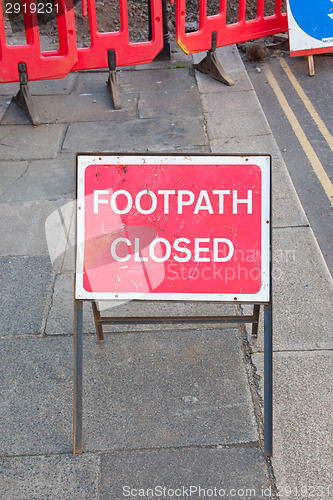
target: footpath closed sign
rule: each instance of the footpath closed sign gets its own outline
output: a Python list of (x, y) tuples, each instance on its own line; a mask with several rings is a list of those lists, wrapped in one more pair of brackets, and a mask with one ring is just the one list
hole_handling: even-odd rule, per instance
[(77, 228), (76, 299), (95, 299), (197, 300), (267, 302), (270, 296), (269, 281), (270, 229), (270, 156), (222, 156), (92, 155), (78, 154), (77, 159)]

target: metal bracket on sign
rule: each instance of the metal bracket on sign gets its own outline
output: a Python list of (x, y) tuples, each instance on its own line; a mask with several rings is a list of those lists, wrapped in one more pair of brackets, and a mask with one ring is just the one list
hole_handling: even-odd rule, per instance
[(229, 86), (233, 86), (234, 82), (225, 72), (223, 68), (217, 58), (216, 51), (216, 40), (217, 36), (216, 32), (212, 32), (212, 40), (211, 49), (207, 53), (204, 59), (203, 59), (198, 63), (193, 65), (194, 68), (205, 74), (207, 74), (211, 77)]
[(41, 122), (35, 107), (35, 105), (31, 96), (30, 90), (28, 84), (28, 79), (26, 63), (22, 62), (18, 64), (20, 88), (16, 96), (13, 97), (13, 101), (24, 111), (31, 121), (34, 126), (38, 126)]
[(113, 102), (114, 108), (117, 110), (121, 109), (121, 98), (119, 85), (117, 77), (116, 66), (116, 59), (115, 50), (110, 49), (112, 50), (108, 50), (108, 57), (109, 77), (107, 83), (108, 89), (111, 95)]

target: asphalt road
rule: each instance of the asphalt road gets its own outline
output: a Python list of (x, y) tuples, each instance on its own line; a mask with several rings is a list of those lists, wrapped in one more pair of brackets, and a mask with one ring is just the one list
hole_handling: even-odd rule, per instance
[(327, 55), (314, 57), (316, 75), (312, 77), (308, 76), (306, 60), (300, 57), (291, 58), (288, 54), (267, 58), (265, 62), (251, 62), (244, 60), (249, 75), (286, 164), (304, 209), (332, 276), (333, 274), (333, 116), (333, 56)]

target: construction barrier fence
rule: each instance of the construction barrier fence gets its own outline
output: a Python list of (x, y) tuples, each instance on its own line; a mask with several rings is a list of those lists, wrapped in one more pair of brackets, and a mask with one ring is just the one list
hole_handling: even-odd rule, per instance
[[(70, 71), (108, 68), (109, 52), (113, 51), (116, 66), (127, 66), (151, 62), (163, 48), (163, 12), (165, 12), (162, 7), (162, 0), (136, 0), (137, 3), (149, 9), (149, 40), (132, 41), (130, 36), (129, 19), (133, 19), (133, 12), (129, 17), (130, 0), (113, 0), (117, 5), (119, 16), (119, 23), (108, 31), (100, 31), (98, 22), (97, 9), (100, 2), (96, 0), (81, 0), (74, 8), (73, 0), (2, 0), (0, 7), (0, 82), (20, 82), (19, 64), (25, 63), (27, 78), (31, 81), (65, 77)], [(247, 0), (239, 0), (237, 22), (227, 22), (228, 0), (220, 0), (218, 13), (211, 15), (209, 11), (208, 0), (197, 0), (198, 12), (198, 25), (196, 30), (190, 32), (186, 27), (187, 2), (194, 0), (177, 0), (175, 10), (176, 41), (186, 54), (210, 50), (212, 46), (212, 35), (215, 34), (217, 47), (228, 45), (278, 33), (287, 30), (287, 17), (281, 0), (276, 0), (274, 13), (265, 16), (265, 0), (258, 0), (256, 17), (252, 20), (246, 17)], [(42, 50), (39, 28), (40, 15), (48, 9), (53, 11), (58, 40), (58, 48)], [(8, 39), (5, 26), (9, 16), (16, 13), (23, 15), (25, 39), (14, 44)], [(83, 46), (77, 43), (76, 29), (79, 22), (85, 22), (87, 27), (87, 43)], [(75, 12), (75, 8), (82, 10), (79, 17)]]
[[(115, 62), (117, 66), (126, 66), (151, 62), (163, 48), (163, 25), (161, 0), (148, 0), (150, 24), (149, 29), (150, 35), (149, 40), (132, 42), (130, 38), (128, 8), (127, 0), (118, 0), (119, 24), (114, 30), (107, 32), (99, 32), (98, 27), (95, 0), (83, 0), (80, 6), (82, 13), (79, 17), (74, 14), (73, 0), (46, 0), (50, 3), (35, 3), (40, 0), (14, 0), (14, 4), (3, 1), (0, 7), (0, 82), (20, 82), (18, 67), (19, 63), (25, 63), (29, 81), (65, 77), (70, 71), (104, 68), (108, 67), (108, 51), (113, 50), (115, 54)], [(54, 50), (42, 50), (39, 29), (39, 22), (38, 13), (43, 14), (52, 7), (55, 18), (58, 42), (58, 48)], [(9, 14), (15, 13), (14, 7), (23, 18), (25, 33), (25, 40), (21, 40), (16, 44), (11, 44), (5, 28), (5, 20)], [(90, 41), (88, 46), (78, 46), (76, 34), (77, 23), (82, 22), (86, 18), (87, 32), (86, 39)]]
[(256, 17), (252, 19), (247, 18), (247, 0), (239, 0), (237, 20), (232, 22), (228, 21), (227, 17), (229, 0), (220, 0), (219, 12), (212, 15), (208, 15), (209, 7), (209, 0), (199, 0), (198, 11), (198, 28), (194, 31), (189, 32), (186, 28), (187, 6), (187, 0), (177, 0), (176, 7), (176, 41), (185, 53), (190, 54), (203, 51), (210, 50), (212, 43), (212, 34), (216, 32), (216, 47), (220, 47), (251, 40), (283, 32), (288, 30), (287, 17), (285, 10), (285, 6), (282, 0), (276, 0), (274, 12), (265, 15), (265, 0), (257, 0), (257, 8)]

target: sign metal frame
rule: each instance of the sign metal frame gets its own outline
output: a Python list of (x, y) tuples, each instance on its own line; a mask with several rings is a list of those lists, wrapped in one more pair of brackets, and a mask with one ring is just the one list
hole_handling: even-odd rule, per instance
[[(265, 376), (264, 393), (264, 451), (266, 456), (272, 456), (273, 440), (273, 426), (272, 417), (273, 405), (272, 396), (273, 374), (273, 348), (272, 341), (273, 335), (272, 312), (272, 219), (271, 156), (262, 154), (196, 154), (187, 155), (171, 153), (162, 155), (155, 153), (144, 154), (116, 153), (77, 153), (76, 158), (76, 184), (77, 204), (75, 226), (75, 265), (74, 304), (74, 389), (73, 454), (82, 453), (83, 449), (82, 441), (83, 437), (82, 426), (82, 391), (83, 383), (82, 379), (83, 361), (83, 301), (90, 301), (92, 306), (98, 342), (104, 340), (103, 325), (109, 324), (148, 323), (160, 324), (167, 323), (252, 323), (252, 336), (257, 337), (260, 309), (260, 304), (264, 305), (264, 372)], [(128, 163), (140, 165), (149, 164), (155, 165), (158, 159), (163, 159), (165, 165), (173, 162), (179, 164), (183, 159), (186, 169), (186, 164), (191, 164), (189, 158), (194, 158), (211, 165), (217, 163), (219, 159), (234, 165), (247, 165), (250, 159), (266, 166), (260, 170), (264, 173), (261, 193), (262, 197), (262, 222), (261, 226), (262, 244), (262, 252), (263, 292), (251, 295), (203, 294), (194, 298), (192, 294), (184, 294), (171, 297), (164, 294), (139, 294), (135, 297), (131, 294), (118, 294), (117, 300), (129, 299), (137, 301), (158, 300), (183, 301), (188, 302), (206, 301), (220, 303), (250, 303), (254, 306), (252, 315), (242, 316), (196, 316), (102, 317), (95, 301), (102, 300), (115, 300), (114, 294), (106, 296), (102, 294), (85, 293), (82, 285), (84, 228), (83, 229), (84, 213), (83, 201), (84, 193), (83, 172), (88, 163), (106, 164), (117, 159), (121, 164)]]

